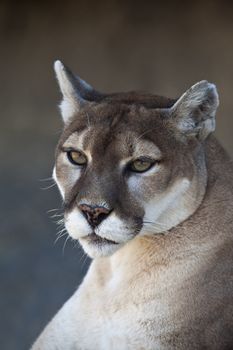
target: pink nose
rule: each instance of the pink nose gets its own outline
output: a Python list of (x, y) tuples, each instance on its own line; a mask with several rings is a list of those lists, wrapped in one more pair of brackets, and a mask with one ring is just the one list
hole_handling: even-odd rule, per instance
[(85, 204), (81, 204), (78, 206), (81, 211), (87, 220), (89, 224), (93, 227), (94, 227), (98, 226), (110, 213), (112, 211), (102, 206), (89, 205)]

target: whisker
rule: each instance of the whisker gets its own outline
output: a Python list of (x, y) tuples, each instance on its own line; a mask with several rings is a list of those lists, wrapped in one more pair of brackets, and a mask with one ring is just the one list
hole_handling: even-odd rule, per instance
[(42, 182), (47, 181), (54, 181), (53, 177), (49, 177), (47, 178), (39, 179), (38, 181)]
[(62, 213), (60, 214), (55, 214), (49, 217), (52, 219), (57, 217), (61, 217), (65, 214)]
[(69, 240), (70, 236), (68, 235), (64, 243), (62, 251), (63, 255), (64, 255), (66, 245), (68, 240)]
[(53, 208), (55, 209), (51, 209), (46, 212), (48, 213), (56, 211), (63, 210), (60, 208)]
[(58, 241), (59, 239), (67, 235), (69, 233), (65, 232), (61, 233), (63, 234), (59, 234), (59, 236), (55, 239), (54, 244), (55, 245)]
[(143, 223), (147, 231), (148, 229), (151, 232), (153, 232), (153, 228), (155, 229), (162, 230), (160, 229), (164, 230), (167, 230), (167, 226), (165, 224), (161, 223), (158, 221), (152, 222), (154, 221), (143, 220)]
[(147, 224), (156, 225), (164, 226), (165, 228), (166, 225), (162, 223), (160, 223), (160, 222), (156, 220), (157, 221), (151, 221), (143, 220), (143, 223)]
[(57, 183), (53, 183), (52, 185), (42, 188), (39, 189), (43, 190), (47, 190), (57, 185), (55, 184)]
[(66, 229), (64, 226), (63, 228), (56, 233), (56, 235), (57, 235), (67, 230)]
[(79, 245), (77, 240), (76, 239), (72, 239), (73, 245), (73, 247), (74, 249), (79, 248)]
[(79, 260), (81, 264), (81, 270), (83, 268), (85, 264), (87, 259), (88, 259), (88, 255), (84, 252), (80, 245), (78, 243), (78, 247), (81, 249), (82, 253), (82, 254)]
[(81, 268), (83, 268), (88, 258), (88, 255), (84, 253), (84, 257), (85, 255)]
[(57, 224), (58, 228), (62, 227), (61, 226), (65, 227), (65, 218), (64, 217), (57, 220), (52, 221), (56, 224)]

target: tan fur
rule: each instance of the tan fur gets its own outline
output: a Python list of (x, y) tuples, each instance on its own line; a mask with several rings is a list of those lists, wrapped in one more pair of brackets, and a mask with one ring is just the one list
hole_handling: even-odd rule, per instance
[[(84, 350), (134, 350), (206, 349), (221, 350), (233, 348), (233, 200), (233, 167), (232, 162), (214, 137), (209, 136), (203, 146), (205, 162), (199, 162), (195, 174), (190, 175), (190, 183), (189, 192), (176, 203), (179, 209), (185, 203), (189, 214), (186, 219), (180, 219), (179, 223), (170, 229), (153, 234), (144, 228), (143, 233), (131, 238), (111, 255), (94, 259), (84, 280), (73, 296), (69, 299), (40, 336), (34, 345), (33, 350), (77, 349)], [(180, 212), (174, 208), (168, 208), (163, 218), (163, 225), (170, 223), (169, 216)], [(205, 133), (201, 132), (202, 138)]]

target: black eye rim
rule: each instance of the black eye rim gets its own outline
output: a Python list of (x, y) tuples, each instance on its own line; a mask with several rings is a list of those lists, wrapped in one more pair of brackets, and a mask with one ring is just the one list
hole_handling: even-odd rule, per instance
[[(127, 166), (127, 170), (134, 173), (144, 173), (148, 171), (154, 166), (155, 166), (155, 165), (160, 163), (160, 160), (156, 160), (148, 157), (138, 157), (140, 158), (136, 158), (130, 162)], [(132, 166), (135, 161), (144, 161), (150, 163), (150, 166), (146, 169), (141, 171), (134, 168)]]
[[(76, 166), (85, 167), (87, 164), (87, 158), (85, 154), (81, 151), (76, 149), (67, 149), (63, 151), (66, 153), (66, 154), (69, 161)], [(85, 157), (86, 162), (84, 163), (79, 163), (75, 161), (74, 160), (71, 154), (73, 152), (75, 152), (80, 154)]]

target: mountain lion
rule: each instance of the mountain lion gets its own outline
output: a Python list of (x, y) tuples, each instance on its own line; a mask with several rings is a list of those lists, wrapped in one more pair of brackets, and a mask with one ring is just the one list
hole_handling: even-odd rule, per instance
[(60, 107), (64, 123), (64, 129), (56, 150), (56, 162), (53, 174), (64, 201), (64, 215), (65, 227), (72, 238), (79, 241), (86, 253), (94, 259), (81, 285), (44, 330), (33, 346), (33, 350), (43, 349), (48, 350), (62, 349), (75, 350), (142, 350), (233, 349), (233, 165), (227, 154), (211, 134), (215, 128), (215, 115), (219, 103), (216, 86), (206, 81), (201, 81), (191, 87), (178, 100), (139, 92), (105, 94), (98, 92), (70, 71), (59, 61), (55, 61), (55, 70), (63, 97)]

